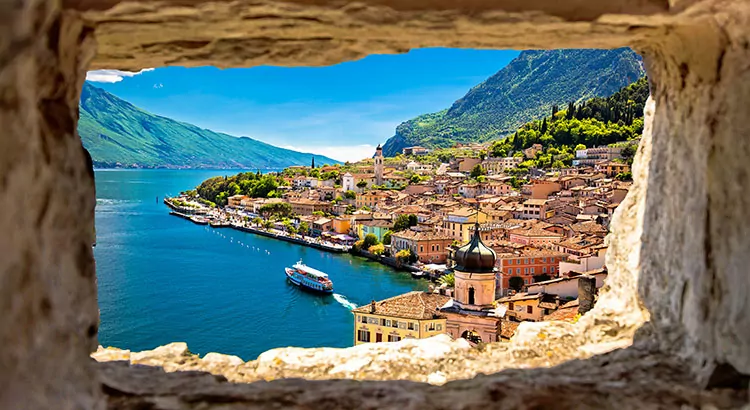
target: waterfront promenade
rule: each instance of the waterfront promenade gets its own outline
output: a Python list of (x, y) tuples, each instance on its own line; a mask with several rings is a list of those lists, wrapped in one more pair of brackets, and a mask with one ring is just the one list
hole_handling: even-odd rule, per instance
[(213, 227), (223, 227), (227, 226), (234, 229), (305, 246), (314, 248), (334, 253), (345, 253), (350, 251), (352, 247), (322, 240), (318, 238), (296, 234), (292, 235), (282, 230), (271, 228), (266, 229), (243, 220), (243, 216), (218, 209), (208, 207), (193, 201), (176, 200), (172, 198), (164, 198), (164, 203), (173, 210), (169, 214), (189, 220), (194, 223), (201, 225), (209, 224)]

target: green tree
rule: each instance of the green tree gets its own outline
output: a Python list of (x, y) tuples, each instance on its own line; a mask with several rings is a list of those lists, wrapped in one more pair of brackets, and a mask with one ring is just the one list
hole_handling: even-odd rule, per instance
[(438, 283), (442, 285), (446, 285), (446, 286), (451, 288), (455, 287), (455, 277), (453, 273), (452, 273), (441, 276), (438, 280)]
[(537, 275), (533, 276), (534, 283), (546, 281), (551, 279), (551, 277), (547, 274), (539, 274), (541, 275)]
[(411, 251), (408, 249), (402, 249), (396, 253), (396, 257), (397, 261), (403, 264), (408, 263), (411, 257)]
[(364, 249), (368, 249), (372, 246), (378, 244), (379, 242), (376, 235), (375, 235), (371, 233), (365, 236), (363, 246)]
[(391, 231), (387, 231), (383, 236), (383, 239), (382, 243), (386, 245), (390, 245), (391, 243), (392, 232)]
[(477, 177), (485, 174), (485, 170), (482, 168), (481, 164), (476, 164), (472, 169), (470, 173), (471, 178), (477, 178)]
[(628, 171), (627, 172), (623, 172), (619, 173), (614, 178), (620, 181), (631, 181), (632, 179), (632, 172)]
[(385, 252), (385, 248), (383, 244), (378, 244), (371, 246), (368, 248), (368, 252), (372, 253), (372, 254), (380, 256), (381, 255)]
[(351, 190), (347, 190), (344, 194), (345, 198), (350, 199), (354, 199), (356, 198), (356, 194), (355, 192)]
[(305, 221), (303, 221), (299, 223), (298, 232), (303, 236), (304, 236), (309, 233), (309, 226), (307, 222)]
[(411, 226), (409, 215), (405, 214), (400, 214), (396, 219), (394, 223), (393, 230), (393, 231), (397, 232), (402, 231), (407, 229)]
[(256, 227), (260, 227), (263, 223), (264, 221), (263, 219), (259, 217), (254, 217), (252, 221), (253, 223)]
[(523, 288), (524, 284), (524, 279), (519, 276), (513, 276), (509, 278), (509, 287), (514, 290), (518, 292)]
[(575, 147), (575, 149), (576, 151), (581, 150), (585, 150), (587, 148), (586, 145), (582, 144), (577, 144)]
[(271, 229), (274, 225), (270, 220), (264, 220), (263, 223), (263, 228), (265, 228), (267, 230)]
[(361, 181), (357, 182), (356, 186), (360, 188), (365, 188), (367, 186), (367, 182), (363, 180), (359, 180)]
[(262, 205), (259, 209), (260, 214), (267, 218), (274, 216), (280, 218), (291, 216), (292, 212), (291, 204), (283, 202), (278, 203), (271, 203)]

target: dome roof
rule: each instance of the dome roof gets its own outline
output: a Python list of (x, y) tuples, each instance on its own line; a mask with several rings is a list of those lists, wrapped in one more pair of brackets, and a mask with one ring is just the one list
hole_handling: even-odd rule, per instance
[(490, 248), (483, 244), (479, 234), (479, 226), (477, 223), (472, 237), (468, 244), (461, 247), (456, 251), (454, 259), (456, 263), (455, 270), (471, 273), (484, 273), (493, 272), (496, 259), (496, 253)]

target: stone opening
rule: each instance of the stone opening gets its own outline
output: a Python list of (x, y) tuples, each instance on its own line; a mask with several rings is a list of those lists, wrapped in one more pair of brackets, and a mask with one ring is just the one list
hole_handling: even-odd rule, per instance
[[(743, 213), (750, 200), (748, 175), (750, 84), (750, 6), (741, 0), (500, 1), (444, 2), (375, 0), (352, 4), (330, 1), (140, 1), (28, 0), (0, 4), (0, 123), (4, 132), (0, 152), (0, 226), (6, 234), (0, 239), (1, 304), (0, 405), (10, 408), (172, 408), (307, 406), (331, 408), (453, 407), (542, 407), (549, 406), (607, 408), (700, 406), (737, 407), (748, 400), (746, 375), (750, 373), (750, 311), (745, 293), (750, 284), (750, 223)], [(285, 380), (271, 383), (229, 384), (219, 377), (189, 372), (163, 374), (158, 368), (127, 367), (117, 363), (93, 364), (87, 355), (96, 348), (97, 316), (94, 265), (91, 251), (94, 202), (93, 177), (75, 130), (79, 94), (87, 68), (135, 69), (174, 64), (224, 66), (330, 64), (371, 53), (396, 52), (427, 46), (511, 48), (632, 47), (645, 57), (653, 100), (634, 168), (635, 185), (616, 215), (608, 253), (609, 287), (593, 310), (575, 325), (526, 325), (509, 348), (467, 352), (454, 345), (442, 361), (419, 361), (418, 344), (399, 352), (362, 351), (360, 378), (397, 380), (428, 373), (437, 383), (448, 374), (472, 376), (480, 372), (493, 375), (446, 383), (441, 387), (403, 381), (362, 382)], [(497, 363), (545, 366), (583, 357), (551, 369), (499, 371)], [(294, 377), (277, 356), (265, 363), (280, 377)], [(314, 379), (316, 360), (300, 353), (302, 372)], [(629, 336), (636, 335), (631, 347), (589, 357), (629, 341)], [(526, 338), (545, 341), (531, 347)]]

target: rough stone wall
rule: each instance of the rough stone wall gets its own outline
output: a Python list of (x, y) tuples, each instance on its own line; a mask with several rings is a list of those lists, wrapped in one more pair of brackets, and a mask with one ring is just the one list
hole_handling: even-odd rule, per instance
[[(466, 407), (498, 403), (520, 407), (522, 403), (502, 392), (520, 388), (518, 397), (531, 400), (536, 379), (549, 401), (533, 404), (570, 404), (585, 391), (598, 392), (600, 408), (616, 407), (650, 386), (624, 377), (630, 370), (648, 382), (678, 381), (676, 390), (660, 383), (662, 397), (675, 399), (669, 404), (699, 405), (702, 397), (687, 386), (684, 374), (705, 382), (718, 363), (750, 374), (750, 304), (745, 294), (750, 284), (750, 222), (744, 213), (750, 200), (748, 175), (750, 90), (750, 4), (743, 0), (518, 0), (426, 1), (371, 0), (355, 3), (330, 0), (162, 0), (158, 1), (76, 0), (20, 0), (0, 2), (0, 229), (0, 343), (0, 408), (101, 408), (100, 388), (108, 392), (110, 407), (138, 392), (158, 397), (156, 408), (178, 408), (185, 400), (196, 408), (217, 393), (175, 376), (157, 387), (145, 374), (116, 380), (102, 367), (103, 387), (86, 359), (95, 346), (97, 327), (94, 264), (91, 250), (95, 199), (92, 176), (75, 130), (78, 97), (84, 72), (93, 58), (95, 34), (99, 50), (92, 67), (135, 69), (171, 64), (188, 65), (247, 66), (260, 64), (317, 65), (355, 59), (370, 53), (392, 53), (425, 46), (509, 48), (609, 47), (632, 45), (645, 57), (652, 87), (653, 102), (634, 170), (636, 184), (615, 215), (608, 256), (609, 282), (596, 307), (576, 324), (523, 324), (511, 345), (492, 345), (482, 352), (452, 352), (427, 374), (442, 372), (446, 380), (494, 372), (511, 365), (549, 366), (628, 345), (639, 327), (634, 347), (565, 366), (569, 374), (592, 374), (574, 392), (553, 380), (559, 369), (501, 373), (496, 385), (485, 385)], [(337, 382), (328, 393), (340, 393), (338, 408), (348, 399), (359, 408), (396, 406), (382, 392), (416, 389), (412, 407), (433, 403), (433, 393), (452, 403), (472, 388), (460, 381), (439, 393), (410, 384)], [(226, 385), (219, 391), (268, 405), (292, 396), (301, 407), (324, 392), (302, 382), (271, 384), (267, 393), (247, 396)], [(265, 368), (284, 378), (297, 374), (286, 360), (296, 356), (305, 372), (325, 358), (309, 350), (275, 356), (279, 364)], [(381, 380), (419, 372), (419, 361), (378, 368), (364, 356), (357, 371)], [(668, 378), (658, 367), (678, 356), (684, 363), (671, 364)], [(642, 397), (645, 409), (659, 404)], [(607, 365), (612, 357), (619, 357), (616, 367)], [(643, 375), (650, 362), (652, 379)], [(321, 377), (341, 374), (329, 369)], [(250, 374), (258, 376), (261, 360)], [(191, 397), (186, 387), (201, 393)]]
[(750, 286), (750, 225), (744, 212), (750, 199), (750, 183), (747, 178), (750, 129), (747, 120), (750, 109), (750, 65), (748, 4), (733, 3), (718, 13), (712, 24), (676, 31), (670, 36), (654, 43), (647, 51), (648, 70), (652, 78), (652, 92), (656, 105), (649, 176), (646, 187), (645, 219), (641, 257), (639, 292), (657, 329), (657, 335), (664, 349), (676, 352), (693, 363), (694, 369), (705, 377), (713, 370), (713, 362), (730, 364), (743, 373), (750, 374), (750, 304), (745, 293)]
[(93, 408), (98, 399), (99, 387), (87, 361), (88, 353), (95, 348), (98, 323), (94, 267), (91, 245), (93, 241), (94, 193), (93, 176), (76, 133), (78, 98), (87, 65), (93, 55), (94, 45), (80, 21), (65, 14), (51, 1), (4, 2), (0, 3), (0, 210), (0, 363), (0, 408), (53, 408), (68, 409)]

